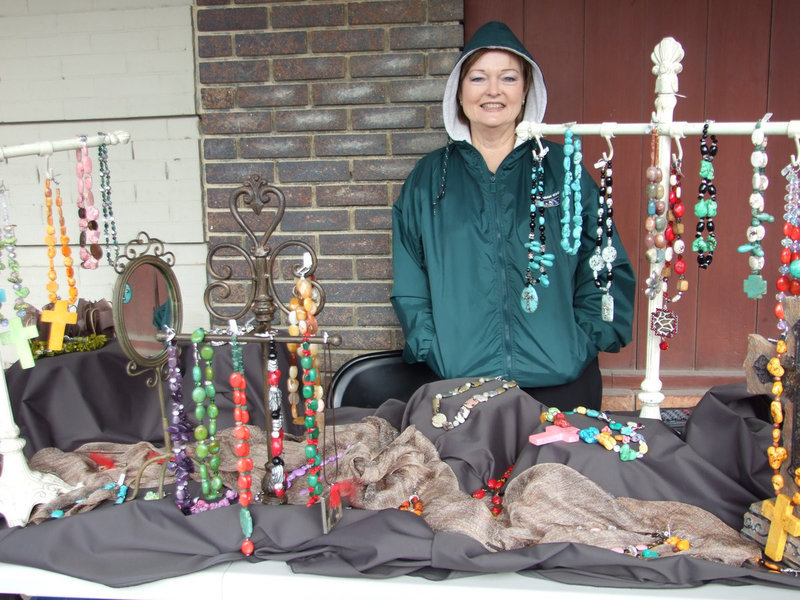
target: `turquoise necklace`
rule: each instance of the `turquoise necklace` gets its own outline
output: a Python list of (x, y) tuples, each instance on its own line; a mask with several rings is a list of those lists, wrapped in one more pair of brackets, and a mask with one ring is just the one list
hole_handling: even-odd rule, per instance
[(564, 154), (564, 167), (565, 173), (562, 196), (562, 203), (564, 214), (561, 220), (562, 228), (561, 246), (568, 255), (576, 255), (581, 244), (582, 226), (582, 195), (581, 186), (582, 164), (582, 144), (580, 138), (573, 133), (568, 127), (565, 133)]
[(546, 252), (546, 237), (545, 218), (543, 152), (539, 154), (533, 148), (532, 153), (533, 162), (532, 171), (530, 214), (530, 227), (529, 240), (524, 246), (527, 250), (528, 263), (525, 274), (525, 283), (520, 300), (524, 312), (533, 313), (538, 309), (539, 300), (535, 285), (540, 283), (545, 288), (549, 286), (549, 279), (546, 268), (554, 266), (555, 254)]

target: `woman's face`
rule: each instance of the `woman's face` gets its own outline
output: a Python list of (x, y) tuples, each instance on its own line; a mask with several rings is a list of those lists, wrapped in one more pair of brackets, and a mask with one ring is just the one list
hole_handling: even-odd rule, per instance
[(463, 111), (469, 122), (472, 131), (482, 128), (493, 129), (516, 128), (516, 119), (522, 110), (525, 88), (521, 59), (514, 54), (500, 50), (490, 50), (482, 54), (468, 69), (462, 80), (459, 92), (459, 98)]

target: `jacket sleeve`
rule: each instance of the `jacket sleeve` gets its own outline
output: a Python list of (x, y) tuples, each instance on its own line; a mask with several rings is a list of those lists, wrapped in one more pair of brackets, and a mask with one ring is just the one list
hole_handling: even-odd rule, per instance
[(615, 229), (612, 242), (617, 251), (617, 257), (612, 266), (613, 280), (610, 291), (614, 301), (614, 317), (612, 322), (603, 321), (601, 314), (602, 298), (606, 292), (597, 287), (589, 261), (596, 248), (595, 234), (597, 227), (597, 213), (599, 202), (599, 189), (584, 168), (582, 180), (584, 204), (583, 209), (584, 219), (582, 244), (579, 253), (575, 277), (574, 312), (578, 324), (586, 333), (598, 351), (617, 352), (632, 340), (632, 326), (634, 311), (634, 298), (636, 287), (634, 269)]
[(427, 362), (436, 372), (440, 372), (438, 361), (430, 354), (436, 336), (432, 312), (431, 296), (420, 229), (419, 216), (414, 203), (414, 198), (418, 191), (413, 182), (416, 175), (412, 172), (402, 189), (399, 197), (393, 207), (392, 233), (393, 273), (394, 281), (391, 296), (391, 301), (405, 337), (404, 357), (407, 362)]

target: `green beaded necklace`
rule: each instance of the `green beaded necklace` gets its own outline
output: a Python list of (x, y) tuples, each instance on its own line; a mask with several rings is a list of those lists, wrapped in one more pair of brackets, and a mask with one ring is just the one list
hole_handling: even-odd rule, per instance
[[(221, 495), (222, 481), (219, 475), (220, 457), (220, 444), (216, 438), (219, 409), (215, 402), (216, 390), (214, 384), (214, 371), (213, 366), (214, 348), (207, 343), (198, 349), (198, 345), (204, 341), (205, 332), (201, 329), (196, 329), (191, 336), (194, 347), (195, 365), (192, 372), (194, 384), (192, 398), (195, 404), (195, 417), (199, 423), (194, 430), (194, 437), (197, 443), (195, 453), (200, 462), (199, 469), (203, 496), (207, 500), (215, 500)], [(203, 359), (204, 365), (200, 366)]]

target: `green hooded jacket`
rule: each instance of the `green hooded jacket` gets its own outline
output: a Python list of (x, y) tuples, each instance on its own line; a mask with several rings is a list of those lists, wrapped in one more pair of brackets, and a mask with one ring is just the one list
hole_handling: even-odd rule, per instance
[(461, 62), (478, 48), (503, 48), (514, 52), (533, 65), (534, 80), (526, 100), (524, 119), (541, 123), (547, 98), (540, 69), (507, 26), (491, 22), (478, 30), (464, 51), (448, 81), (442, 110), (450, 144), (423, 157), (409, 175), (393, 208), (393, 254), (394, 282), (391, 299), (405, 336), (404, 358), (409, 362), (425, 362), (442, 378), (505, 375), (524, 387), (554, 386), (575, 380), (600, 351), (616, 352), (631, 340), (635, 278), (629, 259), (616, 234), (612, 239), (618, 254), (613, 266), (614, 319), (610, 323), (601, 319), (601, 300), (605, 292), (597, 286), (588, 260), (595, 251), (599, 190), (584, 167), (581, 178), (583, 231), (577, 255), (568, 255), (561, 247), (561, 222), (564, 210), (559, 200), (565, 176), (563, 146), (544, 141), (545, 219), (547, 252), (555, 254), (555, 265), (547, 270), (550, 286), (536, 285), (540, 305), (533, 314), (523, 310), (520, 298), (524, 287), (531, 216), (531, 179), (535, 141), (520, 141), (492, 174), (480, 153), (470, 143), (469, 128), (458, 120), (456, 98)]

